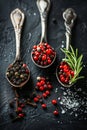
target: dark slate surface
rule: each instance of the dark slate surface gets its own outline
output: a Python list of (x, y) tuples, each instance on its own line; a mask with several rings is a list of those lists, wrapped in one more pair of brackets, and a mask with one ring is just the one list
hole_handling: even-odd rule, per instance
[[(0, 130), (34, 130), (87, 130), (87, 115), (86, 117), (87, 111), (86, 107), (87, 95), (86, 96), (87, 88), (87, 35), (87, 0), (51, 0), (52, 2), (51, 11), (50, 11), (48, 23), (49, 23), (48, 28), (48, 41), (55, 49), (57, 53), (57, 57), (56, 61), (53, 66), (48, 69), (40, 69), (35, 66), (32, 62), (30, 57), (31, 49), (33, 45), (39, 43), (40, 39), (41, 30), (40, 19), (39, 13), (36, 4), (36, 0), (0, 0)], [(14, 60), (15, 56), (15, 39), (13, 27), (9, 16), (11, 12), (14, 8), (19, 8), (24, 11), (26, 18), (22, 34), (21, 47), (21, 54), (23, 59), (28, 65), (31, 71), (31, 78), (29, 82), (25, 87), (20, 93), (22, 94), (26, 94), (30, 93), (28, 88), (33, 88), (31, 87), (35, 86), (36, 81), (36, 77), (40, 75), (50, 77), (50, 79), (54, 87), (50, 98), (46, 101), (48, 105), (48, 109), (49, 110), (45, 111), (42, 110), (40, 105), (39, 104), (37, 109), (35, 109), (31, 107), (26, 108), (26, 112), (27, 114), (26, 118), (22, 121), (20, 122), (12, 123), (10, 117), (9, 119), (9, 115), (10, 109), (8, 104), (10, 100), (14, 98), (14, 93), (11, 87), (7, 81), (5, 77), (5, 73), (6, 69), (10, 63)], [(79, 48), (79, 52), (83, 54), (84, 56), (83, 60), (84, 64), (84, 68), (83, 69), (82, 74), (85, 75), (85, 79), (78, 81), (78, 83), (74, 86), (68, 90), (63, 88), (57, 81), (55, 74), (56, 67), (59, 62), (63, 57), (63, 55), (60, 50), (61, 45), (65, 45), (65, 34), (64, 36), (65, 31), (64, 22), (62, 16), (63, 11), (69, 7), (70, 7), (74, 8), (78, 16), (77, 20), (76, 25), (73, 30), (73, 34), (72, 45), (75, 48)], [(51, 99), (56, 98), (62, 97), (64, 92), (65, 92), (68, 91), (72, 93), (75, 93), (83, 103), (84, 104), (80, 104), (80, 107), (78, 111), (78, 115), (76, 116), (75, 117), (75, 112), (71, 109), (64, 114), (61, 113), (61, 106), (59, 102), (58, 101), (59, 113), (60, 113), (59, 117), (55, 118), (51, 112), (55, 109), (54, 108), (51, 104)], [(77, 93), (77, 91), (80, 87), (81, 91)], [(55, 89), (56, 91), (58, 87), (58, 92), (55, 93)], [(52, 19), (56, 19), (56, 22), (52, 22), (55, 21)], [(84, 98), (85, 96), (85, 103), (83, 100)], [(76, 101), (80, 102), (79, 101), (78, 98)], [(70, 113), (73, 112), (72, 116)]]

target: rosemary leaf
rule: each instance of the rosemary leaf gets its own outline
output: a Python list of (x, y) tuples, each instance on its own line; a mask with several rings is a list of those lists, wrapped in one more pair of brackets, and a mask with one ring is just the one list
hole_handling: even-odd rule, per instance
[(62, 50), (62, 52), (64, 52), (67, 57), (67, 54), (70, 58), (71, 60), (72, 58), (72, 62), (76, 62), (76, 60), (75, 56), (72, 55), (72, 51), (71, 53), (68, 49), (67, 51), (65, 48), (60, 50)]
[(76, 57), (75, 54), (74, 50), (70, 44), (70, 49), (73, 56)]
[(78, 70), (80, 67), (82, 63), (81, 60), (82, 62), (83, 55), (79, 55), (81, 56), (77, 59), (77, 64), (76, 69)]
[(76, 49), (76, 57), (78, 57), (78, 49)]
[(70, 82), (71, 84), (76, 82), (77, 80), (85, 78), (83, 77), (85, 76), (80, 76), (74, 79), (75, 80), (70, 80)]

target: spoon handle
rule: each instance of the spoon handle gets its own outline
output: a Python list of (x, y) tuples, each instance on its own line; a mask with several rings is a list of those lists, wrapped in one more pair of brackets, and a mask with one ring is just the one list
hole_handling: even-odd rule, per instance
[(50, 0), (37, 0), (37, 4), (40, 14), (41, 19), (42, 33), (41, 38), (41, 42), (47, 42), (47, 17), (50, 7)]
[(20, 46), (21, 32), (24, 20), (24, 13), (20, 11), (22, 10), (19, 10), (17, 7), (17, 9), (13, 10), (10, 15), (13, 26), (15, 31), (16, 43), (16, 59), (15, 60), (21, 59), (20, 58)]
[(63, 12), (63, 17), (65, 21), (65, 24), (64, 22), (66, 29), (66, 49), (69, 50), (69, 48), (71, 41), (72, 29), (74, 25), (74, 22), (77, 16), (75, 12), (72, 8), (67, 8), (69, 9), (65, 10), (64, 14)]

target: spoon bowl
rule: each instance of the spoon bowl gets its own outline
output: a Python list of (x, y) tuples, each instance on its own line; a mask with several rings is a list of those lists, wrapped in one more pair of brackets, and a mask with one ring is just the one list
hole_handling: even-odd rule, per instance
[[(41, 52), (39, 52), (38, 48), (41, 48), (39, 47), (42, 43), (41, 43), (37, 45), (37, 48), (32, 50), (32, 52), (31, 52), (31, 58), (33, 62), (37, 66), (41, 68), (47, 68), (50, 67), (54, 62), (56, 58), (56, 53), (55, 50), (52, 48), (51, 49), (48, 49), (46, 48), (45, 43), (43, 43), (43, 47), (46, 48), (46, 50), (44, 50), (45, 53), (43, 53), (43, 50), (41, 50)], [(37, 58), (35, 62), (34, 57), (36, 57)], [(47, 51), (49, 53), (49, 55), (46, 54)], [(48, 46), (52, 47), (48, 44)], [(37, 55), (35, 56), (35, 52)], [(38, 55), (38, 54), (40, 54)]]
[(30, 71), (27, 65), (28, 64), (26, 64), (21, 60), (20, 55), (20, 44), (21, 32), (24, 20), (24, 13), (22, 12), (17, 8), (17, 10), (16, 8), (13, 12), (12, 10), (10, 17), (11, 15), (11, 20), (14, 27), (16, 39), (16, 57), (13, 63), (11, 63), (8, 67), (6, 71), (6, 77), (9, 83), (13, 86), (17, 88), (23, 87), (28, 81), (30, 77)]
[(30, 71), (28, 67), (25, 63), (22, 62), (22, 60), (17, 60), (19, 61), (16, 61), (9, 65), (9, 67), (7, 69), (6, 73), (6, 77), (9, 83), (13, 86), (17, 88), (22, 87), (27, 83), (30, 77)]
[(72, 86), (74, 85), (72, 84), (65, 84), (60, 81), (59, 77), (58, 73), (59, 75), (59, 65), (56, 69), (56, 76), (58, 81), (63, 87), (70, 88)]

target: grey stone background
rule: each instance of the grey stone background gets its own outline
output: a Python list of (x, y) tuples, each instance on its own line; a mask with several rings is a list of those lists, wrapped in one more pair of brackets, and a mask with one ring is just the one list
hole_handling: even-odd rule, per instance
[[(55, 49), (57, 53), (57, 57), (55, 63), (48, 69), (41, 69), (36, 67), (31, 60), (30, 54), (31, 52), (32, 46), (39, 43), (41, 34), (41, 30), (40, 17), (39, 12), (36, 5), (36, 0), (0, 0), (0, 130), (34, 130), (79, 130), (87, 130), (87, 115), (86, 117), (87, 111), (86, 107), (87, 97), (87, 62), (87, 0), (51, 0), (51, 8), (49, 13), (48, 24), (48, 34), (47, 32), (48, 40), (49, 44), (53, 46)], [(39, 104), (37, 109), (35, 109), (31, 107), (27, 107), (26, 110), (27, 115), (24, 120), (20, 122), (12, 123), (10, 118), (9, 115), (10, 110), (9, 105), (9, 101), (13, 99), (14, 97), (14, 93), (11, 87), (7, 81), (5, 77), (5, 73), (6, 69), (10, 63), (12, 63), (15, 57), (15, 37), (12, 22), (11, 24), (10, 15), (11, 11), (15, 9), (15, 8), (19, 8), (25, 13), (25, 17), (26, 17), (22, 32), (21, 47), (21, 55), (23, 59), (28, 65), (31, 71), (31, 76), (30, 80), (20, 93), (23, 95), (25, 95), (29, 94), (29, 88), (31, 88), (35, 86), (37, 76), (48, 76), (50, 79), (54, 88), (49, 99), (47, 99), (48, 108), (46, 112), (42, 110), (40, 105)], [(72, 42), (72, 46), (79, 49), (79, 53), (82, 53), (84, 57), (83, 59), (84, 65), (82, 73), (85, 77), (85, 78), (77, 82), (73, 87), (68, 90), (63, 88), (58, 82), (55, 75), (56, 68), (59, 63), (63, 57), (64, 56), (60, 50), (60, 47), (65, 47), (65, 32), (64, 21), (62, 17), (62, 14), (64, 10), (69, 7), (72, 7), (76, 12), (78, 16), (77, 21), (76, 19), (76, 24), (73, 30)], [(64, 92), (76, 93), (76, 94), (83, 102), (83, 104), (81, 104), (79, 110), (78, 108), (78, 116), (74, 116), (75, 114), (72, 109), (71, 109), (64, 114), (63, 115), (61, 111), (61, 107), (60, 103), (58, 103), (59, 111), (60, 115), (56, 118), (55, 118), (52, 113), (54, 109), (54, 108), (51, 103), (51, 99), (56, 98), (58, 98), (64, 96)], [(81, 91), (76, 91), (81, 87)], [(70, 113), (73, 112), (72, 116)], [(79, 111), (80, 108), (81, 111)], [(79, 103), (78, 99), (77, 100)]]

